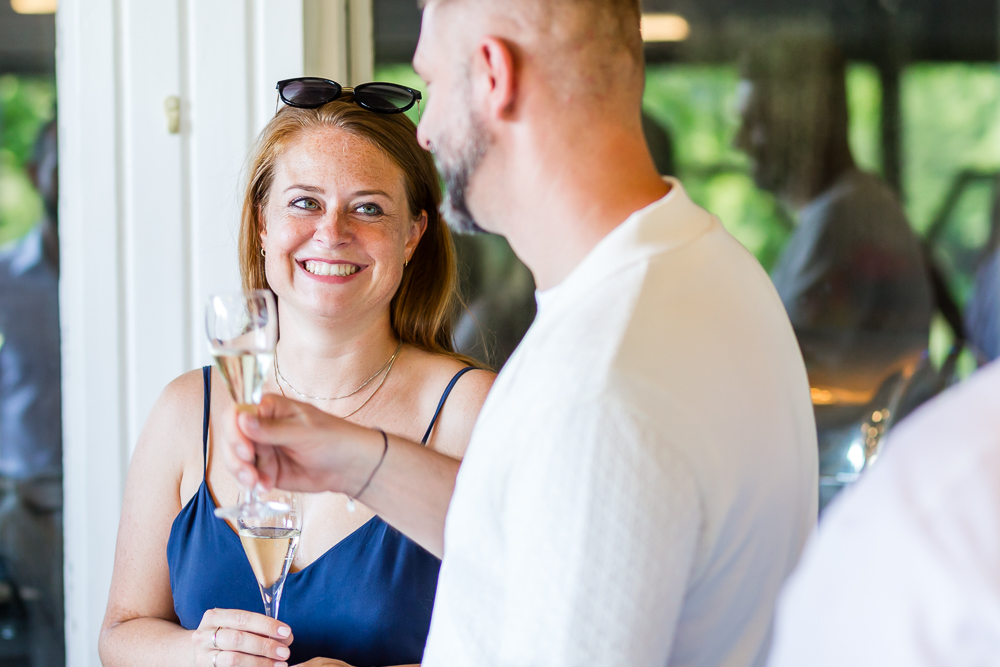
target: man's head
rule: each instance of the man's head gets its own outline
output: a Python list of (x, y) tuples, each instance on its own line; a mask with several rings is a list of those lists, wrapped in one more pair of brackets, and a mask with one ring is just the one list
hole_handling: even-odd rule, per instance
[(821, 37), (779, 37), (771, 38), (745, 54), (741, 62), (738, 101), (741, 121), (735, 144), (749, 155), (754, 179), (759, 187), (784, 197), (797, 204), (805, 203), (831, 184), (842, 171), (853, 165), (848, 145), (848, 117), (845, 77), (846, 62), (840, 50), (830, 41)]
[(639, 29), (639, 1), (629, 0), (426, 0), (421, 35), (413, 65), (428, 84), (429, 98), (419, 129), (421, 144), (433, 151), (447, 187), (445, 214), (460, 229), (477, 229), (476, 219), (493, 232), (497, 196), (504, 196), (504, 166), (518, 162), (513, 135), (528, 126), (546, 137), (591, 123), (598, 132), (601, 119), (617, 115), (619, 122), (634, 124), (638, 132), (643, 81), (642, 44)]

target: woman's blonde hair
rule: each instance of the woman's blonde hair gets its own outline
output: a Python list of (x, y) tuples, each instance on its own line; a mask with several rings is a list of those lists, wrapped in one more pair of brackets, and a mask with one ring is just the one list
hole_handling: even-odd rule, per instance
[(261, 247), (262, 216), (273, 181), (277, 161), (292, 141), (303, 132), (326, 128), (337, 128), (371, 143), (382, 151), (402, 171), (410, 216), (413, 220), (426, 211), (427, 227), (407, 266), (390, 306), (390, 322), (394, 333), (403, 342), (433, 353), (447, 354), (469, 363), (475, 363), (455, 351), (452, 336), (452, 319), (456, 307), (457, 272), (455, 250), (450, 231), (439, 215), (441, 195), (439, 178), (431, 156), (420, 147), (416, 139), (416, 126), (403, 114), (378, 114), (359, 107), (349, 94), (314, 110), (284, 106), (261, 132), (249, 163), (249, 175), (242, 208), (239, 242), (239, 259), (242, 282), (244, 290), (269, 289)]

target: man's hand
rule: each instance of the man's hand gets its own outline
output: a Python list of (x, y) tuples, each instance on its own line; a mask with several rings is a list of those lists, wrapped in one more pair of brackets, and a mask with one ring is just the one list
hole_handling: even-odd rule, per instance
[(328, 414), (310, 405), (272, 394), (266, 394), (256, 409), (232, 407), (225, 412), (220, 430), (221, 447), (227, 468), (248, 488), (258, 482), (266, 488), (278, 487), (290, 491), (313, 492), (336, 491), (357, 492), (350, 484), (354, 469), (371, 464), (364, 460), (364, 449), (350, 444), (371, 436), (381, 439), (379, 435)]
[(259, 482), (264, 487), (311, 493), (329, 491), (344, 493), (359, 500), (394, 527), (440, 558), (443, 552), (444, 524), (460, 461), (394, 435), (384, 440), (381, 432), (361, 427), (323, 412), (313, 406), (268, 393), (259, 406), (229, 407), (216, 425), (216, 439), (227, 468), (247, 489)]

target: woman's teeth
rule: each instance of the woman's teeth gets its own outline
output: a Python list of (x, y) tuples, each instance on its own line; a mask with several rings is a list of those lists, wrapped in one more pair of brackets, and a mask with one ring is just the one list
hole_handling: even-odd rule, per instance
[(351, 275), (355, 273), (359, 270), (358, 266), (351, 264), (334, 264), (330, 263), (308, 260), (304, 262), (304, 268), (309, 272), (315, 275), (326, 276), (336, 276), (343, 277)]

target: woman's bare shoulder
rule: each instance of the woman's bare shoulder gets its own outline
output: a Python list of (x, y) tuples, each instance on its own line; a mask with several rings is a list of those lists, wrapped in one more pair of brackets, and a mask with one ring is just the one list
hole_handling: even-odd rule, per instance
[[(439, 394), (458, 373), (471, 365), (463, 360), (450, 355), (434, 353), (412, 348), (413, 365), (423, 379), (429, 391), (437, 389)], [(454, 387), (452, 395), (457, 391), (473, 400), (478, 396), (480, 406), (496, 377), (495, 372), (475, 366), (471, 371), (464, 374)]]
[[(492, 371), (476, 368), (464, 374), (455, 384), (445, 403), (428, 444), (434, 449), (459, 458), (463, 455), (477, 417), (496, 376)], [(423, 357), (419, 363), (424, 379), (424, 392), (428, 401), (436, 406), (444, 390), (457, 373), (469, 365), (463, 361), (452, 356), (419, 351)]]
[(201, 369), (185, 373), (173, 380), (164, 388), (149, 414), (136, 446), (136, 456), (153, 460), (160, 464), (171, 463), (173, 467), (183, 464), (196, 453), (200, 456), (204, 388)]

